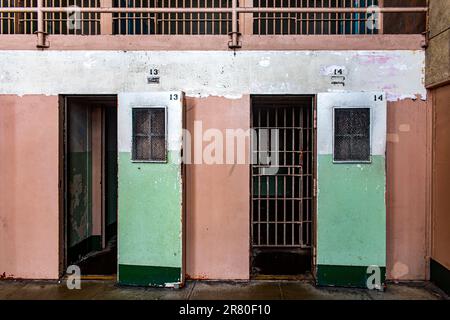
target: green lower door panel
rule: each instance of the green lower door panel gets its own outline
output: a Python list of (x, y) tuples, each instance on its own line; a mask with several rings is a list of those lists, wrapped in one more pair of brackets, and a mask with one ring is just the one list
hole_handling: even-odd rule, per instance
[(166, 286), (172, 282), (176, 287), (181, 281), (181, 268), (167, 267), (142, 266), (130, 265), (123, 265), (119, 264), (119, 275), (119, 283), (128, 285), (143, 286)]
[(375, 281), (379, 281), (379, 285), (383, 288), (385, 281), (385, 267), (381, 267), (379, 270), (379, 280), (374, 278), (374, 272), (371, 270), (368, 271), (369, 266), (344, 266), (322, 265), (317, 265), (317, 284), (320, 286), (334, 286), (349, 287), (368, 288), (367, 284), (369, 278), (369, 283), (375, 283)]

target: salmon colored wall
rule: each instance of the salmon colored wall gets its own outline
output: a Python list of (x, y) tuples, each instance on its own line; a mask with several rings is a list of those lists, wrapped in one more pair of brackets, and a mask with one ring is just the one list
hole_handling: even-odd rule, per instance
[(409, 280), (426, 279), (426, 244), (427, 162), (427, 101), (407, 99), (388, 103), (387, 170), (387, 279)]
[(53, 279), (58, 278), (59, 252), (58, 197), (58, 96), (51, 96), (31, 95), (22, 97), (11, 95), (0, 95), (0, 217), (0, 276), (19, 278)]
[[(187, 223), (186, 234), (186, 272), (189, 278), (210, 279), (249, 279), (249, 196), (250, 192), (249, 183), (249, 166), (244, 164), (235, 165), (215, 165), (197, 164), (187, 166), (187, 193), (186, 216)], [(216, 97), (212, 97), (200, 99), (188, 98), (186, 108), (186, 121), (188, 130), (193, 132), (194, 119), (203, 121), (203, 131), (209, 128), (225, 129), (230, 128), (240, 128), (247, 130), (250, 124), (250, 104), (248, 95), (236, 100)], [(192, 134), (192, 142), (196, 138)]]
[(435, 141), (434, 150), (433, 202), (432, 227), (431, 234), (432, 238), (431, 253), (431, 258), (450, 270), (450, 194), (449, 196), (450, 177), (450, 85), (433, 90), (433, 103), (435, 112), (434, 121), (435, 119), (434, 137)]

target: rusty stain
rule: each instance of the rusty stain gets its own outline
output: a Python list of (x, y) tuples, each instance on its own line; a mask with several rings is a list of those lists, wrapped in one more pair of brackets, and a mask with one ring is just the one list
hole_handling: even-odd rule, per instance
[(13, 274), (6, 275), (6, 272), (2, 272), (4, 273), (0, 274), (0, 280), (11, 280), (15, 278)]

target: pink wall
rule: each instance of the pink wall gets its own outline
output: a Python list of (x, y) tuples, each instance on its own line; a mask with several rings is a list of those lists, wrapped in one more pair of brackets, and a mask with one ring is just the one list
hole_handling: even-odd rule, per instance
[(426, 244), (427, 190), (428, 186), (427, 173), (427, 102), (420, 100), (406, 100), (388, 103), (387, 169), (387, 279), (408, 280), (424, 280), (426, 276), (426, 255), (427, 248)]
[(433, 90), (433, 103), (435, 124), (434, 131), (434, 161), (433, 166), (434, 170), (433, 177), (433, 210), (431, 222), (431, 258), (450, 270), (450, 198), (449, 194), (450, 172), (450, 130), (449, 126), (450, 118), (450, 84)]
[(58, 102), (58, 96), (26, 96), (0, 95), (0, 174), (0, 274), (7, 277), (22, 278), (53, 279), (58, 277), (59, 252), (58, 228)]
[[(206, 279), (249, 279), (249, 274), (249, 191), (249, 165), (213, 165), (199, 164), (187, 166), (187, 218), (186, 272), (189, 278)], [(227, 128), (237, 128), (248, 129), (250, 124), (250, 111), (249, 96), (236, 100), (214, 97), (199, 99), (187, 98), (187, 128), (192, 132), (194, 120), (203, 122), (203, 130), (210, 128), (215, 128), (223, 130)]]

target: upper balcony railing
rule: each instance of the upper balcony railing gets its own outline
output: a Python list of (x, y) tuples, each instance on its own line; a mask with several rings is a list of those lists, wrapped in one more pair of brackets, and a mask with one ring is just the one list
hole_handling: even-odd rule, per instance
[[(46, 35), (226, 35), (230, 35), (230, 48), (236, 48), (240, 46), (239, 38), (241, 34), (266, 35), (374, 35), (384, 33), (420, 33), (425, 31), (426, 7), (419, 5), (426, 0), (409, 0), (410, 6), (395, 7), (389, 4), (390, 0), (239, 0), (174, 0), (0, 0), (0, 34), (37, 34), (37, 47), (46, 47)], [(406, 22), (397, 24), (398, 28), (392, 27), (400, 21)]]

